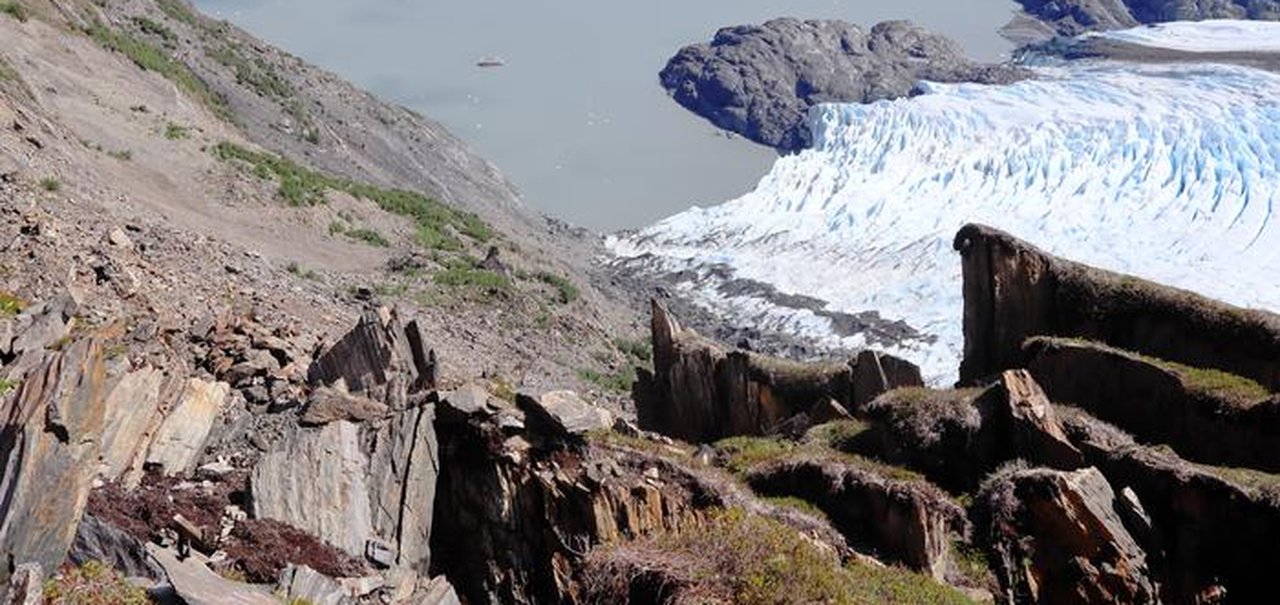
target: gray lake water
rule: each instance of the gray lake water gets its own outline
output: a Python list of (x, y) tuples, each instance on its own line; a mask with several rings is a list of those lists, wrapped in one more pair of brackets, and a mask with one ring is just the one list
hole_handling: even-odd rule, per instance
[[(975, 59), (994, 60), (1012, 49), (996, 32), (1012, 16), (1013, 4), (1007, 0), (787, 0), (653, 0), (615, 3), (607, 0), (195, 0), (202, 11), (230, 21), (389, 100), (398, 102), (442, 122), (500, 168), (521, 189), (528, 204), (550, 215), (600, 230), (636, 227), (696, 205), (713, 205), (747, 192), (768, 169), (776, 154), (742, 139), (730, 139), (671, 101), (657, 82), (657, 73), (682, 45), (709, 40), (718, 27), (765, 21), (772, 17), (837, 18), (869, 26), (886, 19), (909, 19), (960, 41)], [(498, 56), (507, 62), (501, 68), (479, 68), (476, 61)]]

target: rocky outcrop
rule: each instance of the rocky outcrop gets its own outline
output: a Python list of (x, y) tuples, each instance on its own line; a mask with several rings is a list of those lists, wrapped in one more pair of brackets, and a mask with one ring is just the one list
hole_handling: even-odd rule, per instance
[(561, 390), (549, 392), (537, 397), (521, 393), (517, 398), (517, 405), (524, 412), (531, 431), (540, 434), (549, 435), (560, 441), (581, 437), (589, 432), (612, 429), (614, 422), (613, 415), (608, 411), (585, 401), (575, 393)]
[(746, 479), (755, 492), (770, 496), (797, 497), (813, 504), (825, 512), (854, 548), (886, 560), (901, 563), (939, 579), (945, 577), (951, 565), (951, 541), (967, 536), (967, 523), (962, 509), (951, 501), (942, 491), (925, 481), (887, 477), (873, 467), (856, 465), (838, 460), (801, 457), (769, 463), (750, 472)]
[(1280, 397), (1269, 395), (1257, 383), (1216, 371), (1198, 370), (1088, 342), (1037, 337), (1028, 343), (1029, 369), (1054, 400), (1080, 406), (1099, 418), (1120, 426), (1146, 443), (1162, 443), (1172, 446), (1180, 455), (1195, 461), (1224, 466), (1242, 466), (1280, 472)]
[(430, 563), (430, 542), (436, 482), (439, 467), (434, 422), (434, 398), (435, 368), (434, 353), (426, 348), (416, 323), (403, 324), (393, 311), (384, 309), (366, 314), (352, 331), (317, 358), (308, 375), (316, 390), (300, 420), (319, 428), (292, 427), (285, 438), (257, 462), (250, 480), (254, 516), (277, 520), (306, 530), (353, 556), (369, 558), (373, 563), (426, 573)]
[(907, 362), (869, 351), (848, 363), (798, 363), (739, 350), (731, 351), (681, 326), (660, 303), (653, 301), (651, 323), (654, 354), (654, 374), (642, 376), (635, 392), (637, 413), (641, 428), (696, 443), (738, 435), (764, 435), (777, 431), (783, 422), (801, 414), (812, 417), (809, 411), (832, 400), (849, 410), (891, 388), (924, 384), (918, 369)]
[(757, 26), (746, 25), (718, 30), (711, 42), (684, 47), (668, 63), (659, 76), (663, 86), (679, 104), (722, 128), (783, 151), (796, 151), (812, 144), (806, 117), (809, 109), (818, 103), (841, 102), (867, 103), (911, 95), (918, 81), (1008, 83), (1028, 76), (1014, 67), (977, 64), (965, 58), (963, 50), (952, 41), (906, 21), (885, 22), (866, 30), (854, 24), (834, 20), (808, 21), (782, 17)]
[(1055, 35), (1074, 36), (1091, 31), (1103, 31), (1169, 21), (1195, 21), (1209, 19), (1241, 19), (1274, 20), (1280, 19), (1280, 2), (1274, 0), (1019, 0), (1024, 12), (1046, 24)]
[(982, 522), (996, 556), (996, 565), (1007, 603), (1159, 603), (1157, 588), (1152, 579), (1147, 555), (1125, 526), (1117, 510), (1117, 497), (1104, 476), (1095, 467), (1069, 472), (1039, 469), (1018, 471), (998, 476), (981, 493)]
[[(25, 374), (17, 391), (0, 400), (0, 560), (17, 564), (34, 562), (46, 569), (55, 569), (63, 562), (85, 507), (97, 466), (105, 413), (106, 390), (101, 339), (91, 335), (68, 343), (45, 356), (45, 361)], [(0, 583), (7, 582), (10, 566), (0, 563)]]
[(1053, 257), (1005, 233), (980, 225), (967, 225), (958, 232), (953, 245), (963, 258), (965, 347), (960, 379), (970, 384), (1006, 369), (1021, 367), (1024, 361), (1023, 342), (1033, 336), (1078, 337), (1194, 367), (1217, 369), (1249, 378), (1274, 392), (1280, 389), (1280, 316), (1262, 311), (1238, 308), (1188, 292)]
[(501, 419), (519, 410), (468, 406), (470, 412), (451, 406), (446, 398), (436, 422), (442, 462), (432, 539), (433, 573), (446, 575), (467, 602), (537, 603), (542, 602), (574, 603), (579, 595), (574, 575), (577, 565), (593, 546), (661, 531), (676, 530), (699, 522), (707, 508), (723, 503), (713, 487), (664, 458), (577, 440), (557, 439), (558, 430), (549, 436), (532, 433), (539, 424), (530, 422), (528, 430)]
[[(1274, 595), (1274, 561), (1280, 561), (1280, 497), (1239, 481), (1251, 477), (1250, 472), (1194, 465), (1160, 449), (1138, 446), (1126, 434), (1080, 411), (1066, 410), (1062, 420), (1067, 434), (1079, 447), (1089, 463), (1101, 470), (1111, 484), (1133, 491), (1149, 519), (1149, 534), (1143, 544), (1159, 571), (1165, 602), (1213, 602), (1225, 594), (1233, 602), (1266, 602)], [(1141, 529), (1126, 519), (1135, 537), (1142, 536)]]
[(366, 541), (374, 537), (370, 500), (370, 489), (367, 483), (369, 462), (361, 447), (358, 426), (341, 420), (317, 430), (301, 430), (294, 433), (275, 449), (262, 457), (255, 468), (250, 483), (253, 496), (252, 515), (259, 518), (273, 519), (299, 527), (354, 556), (364, 556)]
[(986, 476), (1003, 462), (1020, 459), (1067, 471), (1083, 466), (1083, 456), (1067, 437), (1051, 403), (1034, 379), (1025, 370), (1003, 372), (998, 383), (984, 390), (933, 391), (922, 389), (907, 389), (891, 392), (875, 400), (867, 407), (866, 416), (871, 422), (869, 429), (839, 445), (842, 449), (915, 469), (943, 487), (960, 492), (972, 491)]

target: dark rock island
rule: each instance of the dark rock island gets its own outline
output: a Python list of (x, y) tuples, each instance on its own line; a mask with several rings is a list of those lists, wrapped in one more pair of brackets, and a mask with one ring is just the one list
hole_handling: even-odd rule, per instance
[(682, 48), (659, 74), (663, 87), (683, 106), (720, 127), (782, 151), (795, 151), (807, 147), (811, 141), (805, 117), (812, 106), (829, 102), (869, 102), (910, 96), (920, 80), (951, 82), (1010, 83), (1029, 75), (1017, 67), (976, 63), (966, 58), (962, 49), (953, 41), (905, 21), (884, 22), (866, 30), (855, 24), (833, 20), (800, 20), (784, 17), (761, 24), (721, 28), (710, 42)]

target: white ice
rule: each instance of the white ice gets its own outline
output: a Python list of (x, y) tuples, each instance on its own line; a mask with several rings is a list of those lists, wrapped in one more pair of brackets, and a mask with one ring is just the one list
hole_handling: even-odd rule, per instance
[[(784, 292), (806, 294), (830, 301), (830, 309), (852, 312), (876, 310), (889, 319), (901, 319), (937, 339), (906, 343), (892, 350), (920, 364), (934, 383), (954, 382), (963, 344), (960, 261), (950, 245), (961, 224), (976, 221), (1004, 229), (1057, 255), (1194, 290), (1240, 305), (1280, 309), (1280, 229), (1274, 215), (1280, 208), (1280, 75), (1246, 68), (1210, 65), (1126, 65), (1096, 62), (1041, 68), (1041, 79), (1005, 86), (930, 84), (925, 96), (868, 105), (828, 105), (811, 113), (815, 148), (780, 159), (752, 193), (711, 208), (695, 208), (662, 221), (630, 237), (611, 239), (610, 248), (620, 257), (641, 257), (656, 269), (707, 274), (710, 266), (725, 263), (740, 277), (768, 282)], [(827, 319), (750, 298), (728, 298), (696, 280), (687, 289), (705, 305), (762, 327), (795, 331), (828, 345), (863, 346), (865, 337), (836, 338)]]
[(1280, 22), (1227, 20), (1210, 20), (1197, 22), (1179, 21), (1095, 34), (1104, 38), (1151, 47), (1193, 52), (1280, 52)]

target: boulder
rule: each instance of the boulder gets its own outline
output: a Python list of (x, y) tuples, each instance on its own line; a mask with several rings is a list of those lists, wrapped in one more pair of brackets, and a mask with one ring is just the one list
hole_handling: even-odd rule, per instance
[[(1137, 445), (1130, 436), (1076, 408), (1059, 408), (1066, 435), (1082, 450), (1088, 463), (1100, 469), (1111, 484), (1131, 489), (1149, 520), (1132, 524), (1126, 496), (1119, 498), (1119, 510), (1134, 537), (1140, 539), (1148, 552), (1163, 562), (1161, 576), (1164, 601), (1173, 603), (1206, 602), (1205, 596), (1225, 591), (1232, 602), (1270, 602), (1274, 594), (1275, 561), (1280, 561), (1280, 499), (1274, 481), (1255, 483), (1266, 476), (1239, 469), (1226, 469), (1189, 463), (1166, 449)], [(1149, 527), (1151, 536), (1142, 537)]]
[[(45, 569), (55, 569), (63, 563), (86, 505), (91, 484), (97, 468), (107, 393), (101, 341), (93, 335), (67, 343), (60, 351), (46, 353), (44, 362), (27, 372), (16, 392), (0, 399), (0, 504), (0, 561), (35, 562)], [(8, 581), (9, 567), (0, 563), (0, 583)]]
[(1042, 389), (1026, 370), (1011, 370), (1003, 373), (1001, 377), (1002, 400), (1007, 415), (1008, 429), (1011, 446), (1010, 458), (1021, 458), (1064, 470), (1076, 469), (1084, 466), (1083, 456), (1074, 444), (1070, 442), (1054, 412), (1054, 408)]
[(611, 429), (614, 423), (613, 415), (609, 411), (585, 401), (574, 392), (562, 390), (548, 392), (536, 397), (521, 393), (517, 399), (517, 404), (525, 413), (530, 430), (535, 433), (549, 435), (557, 438), (580, 437), (590, 432)]
[(851, 409), (860, 410), (869, 402), (884, 393), (897, 388), (925, 386), (921, 373), (918, 367), (911, 363), (876, 351), (863, 350), (851, 364), (853, 371), (853, 383)]
[(330, 387), (316, 387), (310, 394), (307, 404), (299, 418), (299, 422), (305, 426), (319, 426), (340, 420), (356, 423), (387, 417), (391, 410), (383, 403), (361, 396), (349, 394), (339, 389)]
[(210, 382), (197, 378), (189, 378), (178, 402), (165, 418), (153, 438), (146, 457), (146, 464), (160, 469), (170, 475), (190, 472), (196, 466), (213, 425), (230, 393), (230, 385), (222, 382)]
[(996, 559), (995, 564), (1007, 602), (1074, 603), (1153, 603), (1161, 601), (1144, 551), (1125, 526), (1116, 510), (1116, 496), (1103, 474), (1093, 467), (1074, 471), (1038, 469), (1017, 471), (999, 476), (980, 494), (982, 516)]
[(314, 605), (346, 605), (355, 604), (355, 600), (349, 597), (341, 583), (318, 572), (304, 565), (298, 566), (290, 565), (283, 570), (277, 584), (276, 593), (282, 596), (289, 603), (302, 601)]
[(363, 557), (366, 539), (374, 536), (368, 481), (377, 478), (368, 476), (369, 462), (361, 447), (358, 425), (338, 420), (317, 429), (299, 429), (289, 433), (275, 449), (262, 456), (251, 474), (252, 515), (257, 518), (273, 519), (304, 530), (356, 557)]
[(424, 574), (429, 570), (431, 555), (430, 546), (437, 478), (440, 471), (438, 447), (434, 426), (435, 405), (421, 405), (398, 413), (376, 432), (375, 447), (370, 455), (369, 482), (373, 527), (377, 534), (391, 541), (396, 553), (394, 564)]
[(912, 95), (918, 81), (1008, 83), (1028, 76), (1018, 68), (972, 63), (954, 42), (906, 21), (884, 22), (868, 30), (843, 21), (782, 18), (760, 24), (719, 29), (711, 42), (683, 47), (660, 73), (660, 82), (677, 103), (718, 126), (782, 151), (795, 151), (809, 147), (813, 140), (806, 118), (809, 109), (818, 103), (841, 102), (867, 103)]
[(85, 514), (80, 522), (66, 559), (76, 565), (83, 565), (92, 561), (104, 563), (126, 576), (146, 578), (156, 580), (162, 578), (162, 572), (153, 559), (148, 556), (143, 543), (132, 535), (90, 514)]

